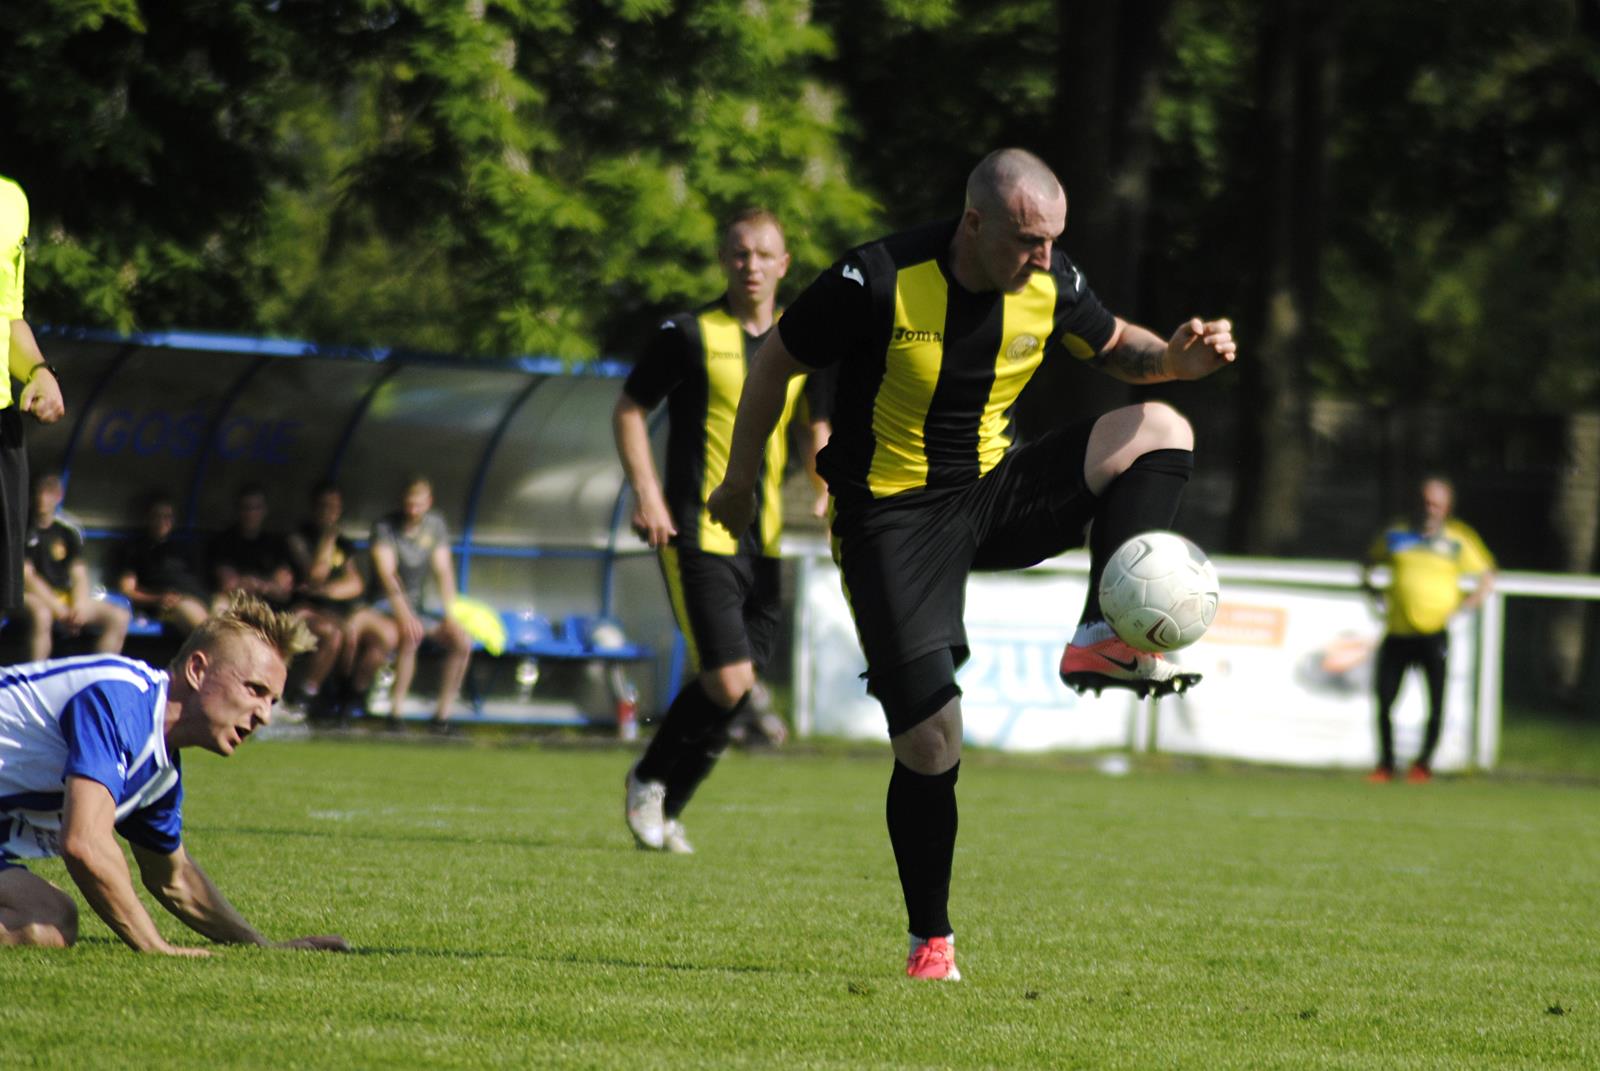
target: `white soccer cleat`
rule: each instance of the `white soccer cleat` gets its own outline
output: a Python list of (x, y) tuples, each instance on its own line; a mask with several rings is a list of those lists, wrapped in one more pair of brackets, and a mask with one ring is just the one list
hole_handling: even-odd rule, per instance
[(683, 824), (676, 818), (666, 820), (664, 826), (664, 848), (667, 852), (677, 854), (694, 854), (694, 848), (687, 838)]
[(625, 819), (640, 849), (663, 850), (665, 846), (666, 820), (664, 815), (665, 785), (658, 781), (641, 781), (635, 775), (634, 768), (629, 769), (626, 779)]

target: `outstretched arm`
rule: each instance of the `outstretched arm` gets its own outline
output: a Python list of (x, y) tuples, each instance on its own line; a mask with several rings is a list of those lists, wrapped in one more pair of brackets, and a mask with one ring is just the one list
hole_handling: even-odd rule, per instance
[(740, 398), (731, 439), (729, 459), (723, 482), (708, 495), (707, 508), (713, 518), (737, 538), (748, 528), (755, 518), (757, 507), (755, 489), (766, 444), (786, 405), (788, 384), (790, 378), (812, 370), (787, 351), (779, 331), (772, 331), (762, 343), (751, 362)]
[(115, 836), (115, 803), (107, 787), (89, 778), (74, 776), (67, 778), (62, 830), (62, 855), (68, 871), (92, 908), (122, 940), (136, 951), (192, 956), (209, 955), (206, 949), (172, 946), (162, 937), (134, 890), (128, 865)]
[[(219, 943), (265, 945), (272, 944), (249, 924), (224, 896), (200, 867), (181, 846), (175, 852), (167, 854), (133, 845), (144, 885), (164, 907), (195, 931)], [(349, 947), (342, 937), (331, 935), (299, 938), (278, 943), (274, 946), (319, 950), (348, 951)]]
[(1090, 361), (1093, 366), (1113, 377), (1132, 384), (1146, 384), (1176, 380), (1190, 380), (1204, 377), (1235, 361), (1237, 350), (1229, 320), (1204, 321), (1194, 318), (1179, 327), (1166, 342), (1148, 329), (1119, 319), (1112, 340), (1102, 352)]

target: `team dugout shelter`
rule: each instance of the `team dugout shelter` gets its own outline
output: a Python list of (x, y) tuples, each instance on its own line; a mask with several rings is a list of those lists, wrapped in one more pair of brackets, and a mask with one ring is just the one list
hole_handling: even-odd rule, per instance
[[(606, 717), (616, 686), (542, 707), (531, 698), (527, 655), (544, 663), (627, 665), (642, 710), (673, 690), (683, 669), (681, 649), (654, 558), (628, 528), (633, 504), (612, 444), (611, 411), (630, 365), (610, 359), (571, 365), (555, 358), (467, 359), (217, 334), (170, 332), (124, 335), (86, 329), (43, 328), (40, 338), (63, 384), (68, 416), (53, 426), (28, 426), (31, 471), (59, 470), (67, 486), (62, 510), (83, 529), (92, 572), (108, 587), (115, 543), (142, 526), (145, 503), (162, 492), (178, 505), (180, 535), (197, 543), (232, 523), (238, 489), (252, 483), (267, 489), (270, 529), (286, 533), (305, 518), (311, 489), (329, 479), (344, 493), (344, 532), (364, 546), (373, 521), (397, 507), (407, 476), (426, 475), (452, 536), (459, 591), (500, 611), (507, 626), (507, 655), (520, 661), (521, 709), (502, 715), (535, 721), (575, 705), (589, 718)], [(477, 669), (460, 715), (485, 717), (486, 669)]]

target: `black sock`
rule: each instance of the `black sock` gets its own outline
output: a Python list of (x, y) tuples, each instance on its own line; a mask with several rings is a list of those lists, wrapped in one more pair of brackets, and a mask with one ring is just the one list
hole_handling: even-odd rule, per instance
[(673, 701), (635, 770), (635, 776), (642, 781), (665, 781), (681, 757), (687, 740), (699, 737), (721, 712), (710, 700), (696, 677), (683, 687)]
[(716, 718), (699, 734), (685, 739), (680, 750), (680, 756), (665, 778), (666, 790), (664, 813), (669, 818), (677, 818), (688, 804), (698, 787), (707, 777), (729, 743), (730, 727), (749, 700), (748, 692), (730, 711), (718, 710)]
[(1103, 493), (1092, 524), (1090, 539), (1091, 562), (1087, 596), (1080, 623), (1104, 621), (1099, 601), (1099, 585), (1107, 559), (1129, 538), (1143, 531), (1169, 529), (1176, 515), (1183, 490), (1193, 470), (1193, 451), (1163, 448), (1140, 455)]
[(886, 817), (907, 910), (909, 933), (919, 938), (949, 935), (952, 931), (948, 915), (949, 888), (958, 821), (955, 789), (960, 762), (940, 775), (922, 775), (896, 761), (887, 796)]

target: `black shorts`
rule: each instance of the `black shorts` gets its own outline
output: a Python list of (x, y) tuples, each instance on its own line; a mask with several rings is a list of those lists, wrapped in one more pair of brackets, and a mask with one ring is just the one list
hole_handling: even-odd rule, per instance
[(0, 547), (4, 557), (0, 564), (0, 612), (18, 609), (23, 605), (23, 560), (27, 535), (26, 528), (29, 509), (28, 465), (23, 436), (23, 418), (15, 403), (0, 409)]
[[(895, 673), (941, 648), (950, 650), (952, 667), (960, 667), (969, 653), (964, 624), (965, 587), (969, 572), (1020, 569), (1081, 545), (1099, 499), (1087, 487), (1083, 471), (1092, 420), (1050, 434), (1009, 454), (988, 474), (964, 487), (918, 490), (878, 501), (837, 504), (833, 525), (833, 548), (868, 666), (869, 690), (883, 700), (889, 693), (904, 696), (904, 687), (892, 678)], [(887, 709), (892, 735), (933, 711)], [(1074, 621), (1063, 608), (1064, 629)], [(932, 685), (920, 671), (921, 687)]]
[(691, 665), (697, 673), (751, 660), (758, 672), (771, 660), (780, 616), (780, 560), (756, 555), (720, 555), (669, 546), (660, 549), (660, 562), (675, 619), (688, 644)]

